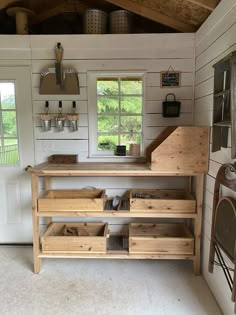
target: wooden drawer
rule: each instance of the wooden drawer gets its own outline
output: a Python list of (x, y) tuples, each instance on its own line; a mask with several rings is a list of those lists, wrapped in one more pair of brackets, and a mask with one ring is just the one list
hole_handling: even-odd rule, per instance
[(191, 255), (194, 253), (194, 240), (192, 234), (184, 224), (174, 223), (143, 224), (139, 223), (130, 223), (129, 228), (129, 252), (135, 254), (139, 253), (146, 254), (159, 254), (184, 255), (182, 254)]
[(196, 209), (196, 201), (193, 196), (189, 193), (182, 190), (157, 190), (139, 189), (137, 190), (130, 190), (129, 196), (130, 204), (130, 212), (136, 212), (141, 211), (167, 213), (195, 213)]
[[(45, 253), (106, 253), (107, 240), (108, 234), (108, 225), (103, 223), (52, 223), (48, 228), (42, 237), (42, 252)], [(65, 236), (64, 233), (65, 227), (75, 230), (79, 229), (79, 236)]]
[(84, 189), (80, 190), (48, 190), (43, 197), (38, 199), (38, 211), (44, 212), (47, 211), (103, 211), (104, 207), (105, 199), (105, 190), (91, 189)]

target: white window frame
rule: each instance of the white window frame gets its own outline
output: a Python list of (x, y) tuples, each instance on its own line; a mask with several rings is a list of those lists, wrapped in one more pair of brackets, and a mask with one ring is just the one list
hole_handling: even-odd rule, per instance
[(113, 152), (104, 150), (100, 151), (97, 150), (97, 109), (97, 78), (104, 77), (110, 78), (119, 77), (138, 77), (142, 78), (143, 85), (142, 98), (142, 110), (141, 114), (142, 118), (142, 129), (141, 134), (142, 138), (141, 151), (142, 156), (144, 141), (143, 133), (144, 119), (144, 98), (145, 74), (144, 72), (126, 71), (128, 72), (111, 71), (113, 72), (88, 72), (88, 102), (89, 126), (89, 157), (106, 157), (110, 158), (111, 157), (123, 159), (124, 158), (131, 158), (128, 156), (116, 156)]

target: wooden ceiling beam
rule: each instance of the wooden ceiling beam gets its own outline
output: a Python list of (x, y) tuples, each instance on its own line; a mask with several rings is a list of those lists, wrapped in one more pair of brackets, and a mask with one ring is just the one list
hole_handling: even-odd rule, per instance
[(181, 22), (173, 17), (168, 16), (157, 11), (152, 9), (152, 8), (145, 6), (131, 0), (105, 0), (108, 2), (139, 15), (151, 20), (167, 26), (176, 30), (183, 32), (195, 32), (196, 30), (195, 26)]
[(220, 1), (221, 0), (186, 0), (197, 5), (208, 10), (213, 11), (216, 7)]
[(0, 9), (3, 9), (9, 6), (13, 5), (13, 4), (18, 2), (22, 0), (0, 0)]
[(88, 6), (83, 2), (76, 2), (76, 6), (72, 3), (68, 2), (64, 2), (62, 3), (49, 9), (48, 8), (35, 16), (32, 20), (33, 25), (34, 24), (36, 24), (40, 23), (49, 18), (60, 14), (72, 12), (82, 12), (88, 8)]

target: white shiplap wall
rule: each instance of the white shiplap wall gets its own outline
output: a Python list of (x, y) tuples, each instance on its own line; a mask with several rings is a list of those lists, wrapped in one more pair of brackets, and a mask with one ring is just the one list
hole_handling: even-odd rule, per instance
[[(89, 143), (87, 74), (91, 71), (143, 71), (145, 75), (145, 98), (144, 141), (145, 146), (155, 138), (164, 127), (170, 125), (191, 125), (193, 121), (193, 98), (194, 34), (129, 34), (125, 35), (97, 35), (31, 36), (32, 63), (33, 106), (35, 126), (36, 155), (37, 163), (44, 161), (48, 155), (65, 152), (70, 153), (78, 153), (80, 162), (87, 160)], [(63, 67), (73, 67), (78, 71), (81, 91), (80, 95), (74, 96), (61, 96), (53, 95), (47, 96), (39, 94), (39, 80), (42, 69), (49, 66), (53, 66), (55, 57), (53, 49), (58, 40), (62, 43), (64, 50)], [(72, 101), (76, 101), (80, 116), (78, 132), (70, 133), (66, 127), (64, 132), (57, 133), (53, 130), (49, 132), (42, 132), (38, 115), (44, 111), (45, 100), (49, 100), (49, 105), (51, 113), (57, 113), (59, 100), (63, 100), (63, 112), (70, 112)], [(174, 92), (182, 104), (181, 114), (180, 118), (168, 119), (162, 117), (162, 102), (168, 92)], [(181, 88), (167, 89), (160, 89), (160, 71), (167, 70), (170, 66), (174, 69), (182, 72)]]
[[(195, 44), (196, 58), (195, 91), (195, 98), (194, 121), (195, 125), (212, 125), (213, 93), (213, 82), (214, 72), (212, 67), (215, 63), (228, 54), (236, 49), (236, 0), (222, 0), (219, 5), (204, 24), (201, 27), (196, 34)], [(234, 305), (231, 301), (231, 295), (226, 281), (220, 268), (214, 267), (214, 274), (208, 273), (208, 264), (211, 226), (212, 216), (213, 196), (215, 180), (216, 175), (219, 168), (222, 164), (232, 162), (230, 149), (231, 145), (231, 139), (229, 139), (227, 148), (214, 153), (210, 153), (209, 170), (206, 180), (206, 188), (204, 202), (203, 242), (203, 274), (219, 304), (222, 310), (225, 315), (233, 315), (233, 311)]]
[[(149, 144), (167, 125), (191, 125), (193, 121), (193, 84), (194, 62), (194, 34), (129, 34), (125, 35), (64, 35), (30, 36), (32, 68), (33, 109), (35, 126), (36, 163), (40, 163), (46, 160), (49, 155), (66, 153), (79, 155), (79, 161), (96, 161), (88, 157), (89, 140), (88, 97), (87, 75), (91, 71), (139, 71), (145, 73), (144, 135), (144, 145)], [(61, 96), (55, 95), (46, 96), (39, 94), (39, 82), (42, 69), (53, 66), (55, 61), (54, 48), (57, 42), (61, 42), (64, 49), (63, 66), (75, 68), (79, 74), (80, 88), (81, 94), (76, 96), (66, 95)], [(57, 113), (59, 100), (63, 100), (63, 113), (71, 112), (72, 101), (75, 99), (80, 116), (78, 132), (70, 133), (66, 127), (64, 132), (56, 133), (53, 127), (50, 132), (42, 132), (38, 115), (44, 111), (45, 100), (49, 100), (50, 113)], [(153, 179), (141, 179), (140, 184), (135, 180), (123, 179), (122, 183), (118, 179), (112, 187), (107, 179), (97, 179), (83, 180), (82, 184), (76, 181), (77, 187), (82, 186), (90, 185), (107, 188), (108, 196), (123, 192), (125, 188), (166, 186), (177, 187), (181, 180), (162, 179), (157, 182)], [(178, 100), (182, 102), (181, 114), (179, 118), (162, 118), (162, 102), (166, 94), (171, 92), (175, 93)], [(170, 67), (181, 72), (181, 88), (164, 89), (160, 88), (160, 71), (166, 70)], [(105, 160), (100, 158), (100, 163)]]
[[(137, 71), (145, 73), (144, 144), (148, 144), (168, 125), (191, 125), (193, 121), (194, 38), (195, 34), (125, 34), (121, 35), (23, 35), (0, 35), (0, 65), (30, 65), (32, 72), (32, 91), (22, 91), (22, 93), (32, 93), (32, 101), (34, 130), (28, 132), (34, 132), (36, 164), (47, 160), (48, 155), (57, 154), (79, 154), (79, 161), (87, 161), (89, 144), (88, 95), (87, 78), (89, 71)], [(64, 178), (53, 182), (53, 187), (64, 188), (78, 188), (86, 186), (93, 186), (106, 189), (108, 196), (113, 196), (117, 194), (121, 194), (129, 188), (175, 188), (185, 184), (182, 178), (93, 178), (89, 178)], [(81, 95), (60, 95), (39, 95), (40, 74), (43, 69), (54, 66), (55, 60), (54, 48), (57, 42), (61, 42), (64, 49), (63, 67), (73, 67), (78, 71)], [(70, 133), (66, 127), (64, 132), (56, 133), (53, 127), (50, 132), (42, 132), (40, 127), (39, 114), (44, 112), (45, 100), (49, 100), (50, 113), (58, 114), (58, 103), (61, 99), (63, 103), (63, 113), (71, 112), (72, 101), (76, 101), (78, 111), (80, 115), (78, 132)], [(175, 93), (178, 100), (182, 101), (181, 114), (179, 118), (162, 118), (162, 103), (166, 94), (171, 92)], [(181, 88), (160, 89), (160, 71), (167, 70), (170, 66), (177, 71), (181, 71)], [(115, 219), (116, 223), (120, 220)]]

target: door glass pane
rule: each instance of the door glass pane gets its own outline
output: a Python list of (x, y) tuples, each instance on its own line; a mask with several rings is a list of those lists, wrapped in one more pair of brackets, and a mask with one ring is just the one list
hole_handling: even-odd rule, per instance
[(4, 83), (0, 83), (0, 87), (1, 105), (1, 109), (15, 109), (15, 87), (13, 82), (8, 82)]
[(9, 140), (5, 140), (0, 143), (0, 163), (3, 164), (11, 165), (18, 164), (19, 162), (19, 155), (18, 144), (18, 140), (16, 139), (7, 139)]
[(16, 137), (17, 135), (16, 118), (16, 112), (14, 111), (3, 111), (2, 114), (3, 132), (3, 136), (6, 137)]
[(0, 164), (7, 165), (15, 165), (19, 164), (19, 150), (18, 146), (19, 146), (17, 135), (17, 122), (16, 115), (15, 92), (15, 86), (13, 82), (0, 82)]

